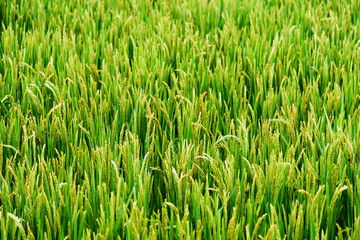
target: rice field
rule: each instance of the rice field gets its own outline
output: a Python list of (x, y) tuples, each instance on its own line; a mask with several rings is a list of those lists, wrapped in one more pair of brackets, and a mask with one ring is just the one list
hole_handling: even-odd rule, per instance
[(268, 0), (43, 0), (0, 0), (0, 239), (281, 239), (360, 239), (360, 2), (356, 0)]

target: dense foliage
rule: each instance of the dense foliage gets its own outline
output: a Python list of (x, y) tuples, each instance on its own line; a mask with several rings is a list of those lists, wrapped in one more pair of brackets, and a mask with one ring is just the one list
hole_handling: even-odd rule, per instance
[(345, 238), (360, 239), (360, 65), (360, 5), (359, 1), (233, 0), (0, 0), (0, 239), (118, 239), (258, 239), (341, 239)]

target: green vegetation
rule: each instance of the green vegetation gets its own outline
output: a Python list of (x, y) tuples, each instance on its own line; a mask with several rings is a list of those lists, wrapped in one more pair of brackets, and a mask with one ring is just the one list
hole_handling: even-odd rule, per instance
[(360, 239), (360, 3), (356, 0), (301, 1), (293, 0), (248, 1), (222, 0), (65, 0), (0, 0), (0, 239), (293, 239)]

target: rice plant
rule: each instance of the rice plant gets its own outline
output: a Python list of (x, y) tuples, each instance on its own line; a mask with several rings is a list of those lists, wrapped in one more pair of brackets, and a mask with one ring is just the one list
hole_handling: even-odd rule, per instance
[(297, 1), (293, 0), (179, 0), (0, 0), (0, 239), (360, 239), (360, 2), (356, 0)]

